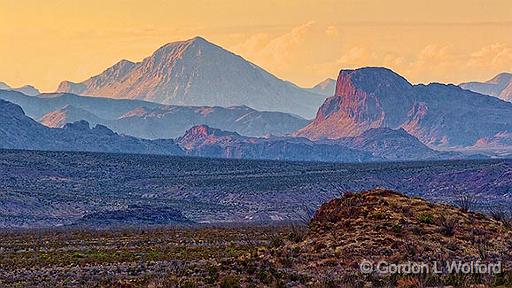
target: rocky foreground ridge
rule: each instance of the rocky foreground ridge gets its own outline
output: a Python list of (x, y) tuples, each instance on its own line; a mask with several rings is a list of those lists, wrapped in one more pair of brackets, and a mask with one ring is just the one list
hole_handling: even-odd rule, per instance
[[(304, 239), (296, 243), (288, 243), (281, 249), (279, 261), (293, 254), (293, 260), (290, 264), (292, 270), (301, 271), (313, 278), (323, 281), (330, 279), (335, 287), (380, 287), (386, 283), (395, 287), (436, 287), (450, 283), (454, 285), (485, 284), (505, 282), (503, 274), (489, 275), (452, 275), (441, 273), (427, 277), (415, 275), (399, 275), (393, 278), (381, 273), (385, 268), (377, 270), (376, 264), (382, 261), (394, 264), (409, 263), (426, 263), (432, 267), (437, 260), (440, 268), (445, 268), (446, 261), (460, 261), (467, 263), (479, 261), (483, 263), (501, 263), (501, 270), (510, 272), (512, 261), (512, 236), (510, 219), (502, 218), (493, 213), (494, 218), (452, 206), (432, 203), (420, 198), (412, 198), (391, 190), (375, 189), (359, 193), (347, 193), (322, 205), (309, 225), (309, 231)], [(373, 263), (373, 273), (361, 270), (361, 263)]]

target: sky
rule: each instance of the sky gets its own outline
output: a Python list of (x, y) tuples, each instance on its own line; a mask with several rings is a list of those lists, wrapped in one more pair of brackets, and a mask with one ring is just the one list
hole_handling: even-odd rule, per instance
[(158, 0), (0, 0), (0, 80), (14, 87), (30, 84), (46, 92), (54, 91), (62, 80), (82, 81), (101, 72), (121, 59), (140, 61), (165, 43), (201, 36), (247, 59), (281, 78), (307, 88), (327, 78), (336, 78), (339, 70), (369, 66), (387, 66), (414, 83), (444, 82), (457, 83), (473, 80), (487, 80), (496, 74), (505, 71), (512, 72), (512, 2), (508, 0), (415, 0), (258, 0), (196, 0), (192, 1)]

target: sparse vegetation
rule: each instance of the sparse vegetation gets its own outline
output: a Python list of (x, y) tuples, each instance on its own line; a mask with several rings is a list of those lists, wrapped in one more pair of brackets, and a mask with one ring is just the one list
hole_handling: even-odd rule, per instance
[(308, 227), (303, 225), (176, 228), (159, 228), (111, 230), (88, 230), (74, 229), (1, 232), (0, 250), (4, 257), (0, 258), (0, 287), (68, 287), (188, 287), (365, 287), (438, 287), (446, 284), (461, 288), (476, 284), (512, 286), (512, 276), (509, 272), (481, 277), (467, 277), (463, 275), (392, 275), (360, 274), (358, 263), (363, 259), (385, 259), (394, 263), (402, 261), (423, 261), (455, 259), (468, 260), (503, 261), (505, 269), (509, 269), (512, 247), (512, 232), (501, 222), (477, 213), (467, 213), (447, 205), (434, 205), (420, 198), (409, 198), (393, 191), (377, 190), (363, 193), (348, 193), (323, 205)]

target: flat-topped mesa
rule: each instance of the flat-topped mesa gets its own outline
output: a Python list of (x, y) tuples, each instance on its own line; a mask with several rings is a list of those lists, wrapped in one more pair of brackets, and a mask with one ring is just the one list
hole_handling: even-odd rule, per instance
[(495, 98), (465, 90), (453, 85), (447, 85), (438, 83), (411, 85), (405, 78), (386, 68), (370, 67), (352, 70), (342, 70), (338, 77), (335, 95), (327, 99), (319, 109), (314, 121), (293, 134), (314, 140), (326, 138), (333, 139), (357, 136), (369, 129), (382, 127), (395, 129), (402, 128), (426, 144), (432, 146), (455, 147), (473, 146), (478, 139), (490, 137), (502, 131), (512, 131), (512, 105), (508, 103)]
[(338, 138), (348, 136), (356, 136), (370, 128), (385, 127), (397, 127), (404, 119), (412, 104), (410, 93), (412, 86), (405, 78), (386, 68), (374, 67), (369, 67), (353, 70), (341, 70), (338, 77), (334, 96), (327, 98), (318, 111), (315, 119), (310, 125), (298, 131), (297, 135), (316, 139), (324, 137), (331, 138)]

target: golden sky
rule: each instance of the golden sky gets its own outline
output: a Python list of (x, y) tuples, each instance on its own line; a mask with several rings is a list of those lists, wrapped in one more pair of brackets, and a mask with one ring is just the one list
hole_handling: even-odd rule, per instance
[(340, 69), (367, 66), (387, 66), (414, 82), (446, 82), (457, 83), (470, 80), (485, 80), (502, 71), (512, 71), (512, 0), (416, 0), (337, 0), (195, 0), (191, 1), (159, 0), (0, 0), (0, 80), (12, 86), (31, 84), (44, 91), (54, 91), (61, 80), (81, 81), (97, 74), (121, 59), (139, 61), (167, 42), (191, 38), (199, 35), (244, 57), (281, 78), (292, 81), (301, 86), (311, 86), (328, 77), (335, 78)]

